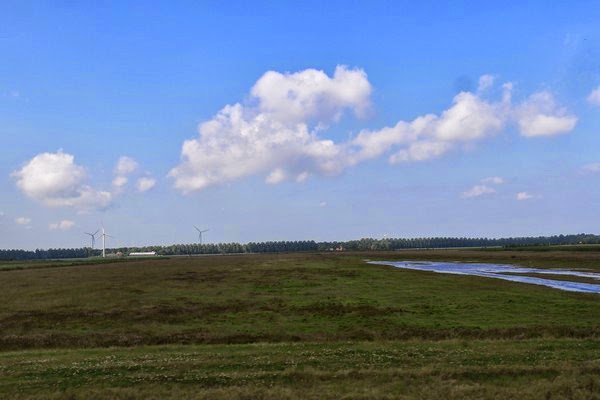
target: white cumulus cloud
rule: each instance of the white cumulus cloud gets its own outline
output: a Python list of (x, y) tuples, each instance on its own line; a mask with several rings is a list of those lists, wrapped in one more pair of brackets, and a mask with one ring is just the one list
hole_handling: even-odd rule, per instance
[(591, 92), (587, 98), (587, 101), (591, 104), (595, 106), (600, 106), (600, 85), (599, 87), (595, 89)]
[(15, 217), (15, 222), (20, 225), (26, 225), (30, 223), (31, 222), (31, 218), (27, 217), (17, 217), (16, 219)]
[(17, 187), (27, 196), (47, 206), (54, 207), (68, 206), (83, 209), (100, 209), (108, 207), (114, 198), (110, 192), (96, 190), (84, 183), (86, 175), (84, 168), (76, 164), (73, 155), (59, 151), (55, 153), (42, 153), (37, 155), (30, 160), (20, 169), (10, 174), (15, 178)]
[(493, 194), (497, 191), (493, 188), (489, 187), (485, 185), (476, 185), (467, 191), (463, 192), (462, 197), (465, 198), (470, 198), (477, 197), (489, 194)]
[(140, 192), (145, 192), (151, 189), (155, 186), (156, 182), (156, 180), (152, 178), (146, 177), (142, 177), (137, 180), (136, 187), (139, 193)]
[(534, 196), (530, 194), (527, 192), (520, 192), (516, 194), (516, 199), (520, 201), (523, 201), (528, 200), (533, 198)]
[(558, 106), (552, 94), (546, 90), (532, 95), (519, 106), (515, 109), (515, 116), (522, 135), (530, 137), (539, 136), (552, 136), (567, 133), (573, 130), (577, 122), (577, 117), (568, 113), (566, 109)]
[(75, 222), (70, 220), (61, 220), (60, 222), (56, 223), (50, 223), (48, 227), (49, 227), (50, 230), (68, 230), (75, 226)]
[(213, 118), (198, 125), (199, 137), (184, 141), (181, 152), (181, 162), (168, 173), (177, 188), (185, 193), (254, 175), (264, 176), (266, 183), (275, 184), (287, 181), (302, 181), (313, 175), (334, 176), (361, 162), (385, 156), (390, 164), (424, 161), (437, 158), (455, 149), (467, 148), (478, 142), (501, 132), (509, 122), (517, 121), (524, 135), (531, 136), (564, 133), (574, 127), (576, 118), (557, 106), (550, 92), (536, 93), (518, 107), (512, 106), (512, 83), (502, 84), (502, 97), (496, 101), (485, 98), (483, 92), (494, 84), (494, 76), (488, 75), (482, 76), (478, 93), (462, 92), (455, 96), (449, 108), (438, 114), (425, 114), (408, 121), (400, 120), (395, 125), (372, 130), (363, 130), (347, 141), (337, 142), (325, 137), (328, 126), (340, 120), (345, 111), (351, 111), (359, 117), (368, 114), (372, 88), (363, 70), (338, 66), (331, 77), (321, 71), (310, 69), (294, 73), (266, 72), (252, 87), (247, 104), (237, 103), (223, 107)]

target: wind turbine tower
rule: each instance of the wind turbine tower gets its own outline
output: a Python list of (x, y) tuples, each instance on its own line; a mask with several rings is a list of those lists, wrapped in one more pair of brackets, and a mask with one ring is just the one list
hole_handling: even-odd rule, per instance
[(209, 229), (204, 230), (200, 230), (198, 227), (194, 226), (194, 228), (198, 231), (199, 237), (198, 236), (199, 244), (202, 245), (202, 233), (209, 231)]
[(114, 238), (114, 237), (110, 235), (105, 233), (105, 229), (103, 225), (102, 226), (102, 236), (101, 234), (102, 240), (102, 247), (103, 245), (102, 253), (102, 257), (104, 258), (106, 257), (105, 252), (106, 237), (109, 237)]
[(95, 235), (98, 234), (99, 230), (95, 231), (97, 232), (92, 233), (84, 232), (85, 234), (90, 236), (91, 238), (91, 248), (94, 249), (95, 243)]

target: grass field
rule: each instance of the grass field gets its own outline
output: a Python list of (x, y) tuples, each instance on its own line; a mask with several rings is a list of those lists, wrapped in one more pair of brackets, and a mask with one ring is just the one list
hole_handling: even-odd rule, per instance
[(577, 399), (600, 398), (600, 295), (566, 292), (548, 288), (479, 277), (438, 274), (365, 264), (364, 260), (433, 260), (499, 262), (547, 268), (565, 267), (600, 272), (600, 251), (503, 251), (437, 250), (342, 254), (281, 254), (162, 258), (98, 264), (71, 262), (67, 265), (56, 262), (0, 266), (0, 394), (6, 398), (435, 398), (496, 398)]

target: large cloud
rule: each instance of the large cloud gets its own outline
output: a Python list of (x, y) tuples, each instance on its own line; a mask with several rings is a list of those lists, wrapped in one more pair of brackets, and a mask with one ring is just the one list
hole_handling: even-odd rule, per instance
[(293, 74), (282, 74), (275, 72), (268, 72), (259, 79), (251, 90), (256, 106), (244, 106), (238, 103), (224, 107), (213, 119), (199, 126), (200, 138), (185, 141), (182, 150), (183, 162), (168, 174), (175, 179), (175, 186), (185, 191), (198, 190), (214, 184), (256, 174), (266, 174), (268, 183), (276, 183), (288, 179), (301, 179), (311, 173), (336, 174), (342, 171), (345, 165), (342, 149), (331, 140), (320, 139), (316, 132), (329, 124), (339, 119), (346, 109), (352, 110), (358, 115), (364, 115), (368, 109), (371, 88), (364, 71), (338, 67), (332, 79), (323, 72), (312, 69)]
[(19, 170), (13, 172), (12, 176), (17, 179), (16, 184), (21, 191), (29, 197), (51, 207), (71, 206), (81, 209), (102, 209), (107, 207), (111, 204), (113, 196), (110, 192), (97, 190), (83, 183), (86, 176), (84, 168), (76, 164), (73, 155), (59, 151), (55, 153), (42, 153), (37, 155), (30, 160)]
[(480, 140), (496, 133), (504, 127), (509, 111), (509, 96), (505, 96), (503, 100), (495, 103), (489, 102), (472, 93), (466, 92), (461, 92), (454, 98), (452, 106), (440, 115), (430, 114), (418, 117), (410, 122), (400, 121), (392, 128), (386, 128), (376, 131), (363, 131), (351, 143), (358, 149), (355, 156), (359, 161), (377, 157), (389, 151), (398, 145), (402, 145), (402, 149), (388, 158), (391, 163), (418, 161), (423, 161), (438, 157), (452, 149), (457, 145)]
[(517, 107), (511, 106), (512, 84), (503, 84), (502, 97), (496, 101), (485, 98), (494, 81), (492, 76), (482, 76), (478, 93), (462, 92), (455, 96), (450, 107), (439, 114), (426, 114), (409, 121), (398, 121), (395, 125), (376, 130), (363, 130), (353, 139), (337, 143), (323, 136), (328, 126), (338, 121), (347, 109), (359, 117), (367, 114), (370, 107), (371, 86), (364, 71), (338, 66), (331, 78), (323, 72), (311, 69), (291, 74), (283, 74), (271, 71), (264, 74), (251, 89), (251, 97), (247, 104), (226, 105), (214, 118), (199, 125), (199, 137), (185, 141), (182, 147), (181, 163), (169, 172), (178, 189), (187, 192), (253, 175), (263, 175), (267, 183), (274, 184), (289, 180), (303, 181), (310, 175), (335, 175), (355, 164), (387, 155), (389, 163), (424, 161), (438, 157), (454, 149), (467, 146), (501, 132), (509, 122), (517, 122), (524, 136), (552, 135), (573, 130), (577, 119), (558, 106), (549, 92), (541, 92), (533, 95)]

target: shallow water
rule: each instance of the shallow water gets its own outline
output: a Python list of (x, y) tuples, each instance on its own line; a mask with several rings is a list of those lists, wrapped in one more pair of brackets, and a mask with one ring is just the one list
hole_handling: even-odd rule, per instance
[[(415, 261), (401, 261), (397, 262), (385, 261), (369, 261), (370, 264), (389, 265), (400, 268), (441, 273), (479, 276), (506, 280), (516, 282), (535, 284), (568, 291), (592, 293), (600, 293), (600, 273), (590, 273), (560, 269), (543, 269), (519, 267), (510, 265), (496, 264), (471, 263)], [(525, 274), (530, 273), (559, 275), (590, 278), (599, 281), (599, 284), (556, 280), (526, 276), (507, 275), (507, 273), (512, 273)]]

